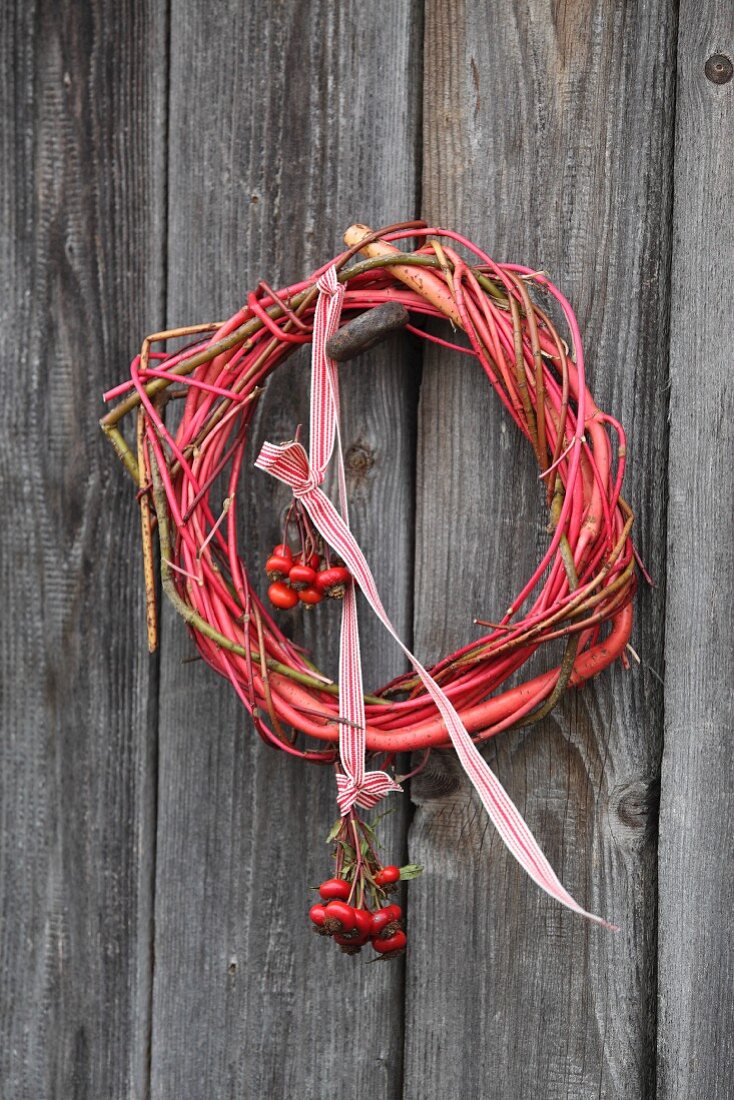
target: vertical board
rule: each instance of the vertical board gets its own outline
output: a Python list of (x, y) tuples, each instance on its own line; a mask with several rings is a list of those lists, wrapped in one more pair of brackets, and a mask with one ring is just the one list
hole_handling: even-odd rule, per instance
[[(413, 945), (407, 964), (405, 1098), (450, 1096), (577, 1098), (650, 1096), (654, 1086), (656, 799), (662, 708), (660, 683), (663, 592), (641, 591), (633, 640), (645, 663), (626, 675), (619, 666), (563, 701), (552, 718), (533, 730), (501, 735), (486, 753), (568, 888), (581, 901), (623, 927), (616, 936), (582, 922), (538, 891), (506, 853), (449, 757), (439, 757), (413, 787), (418, 808), (410, 833), (410, 857), (427, 865), (427, 879), (412, 895), (409, 913)], [(646, 4), (490, 5), (469, 0), (450, 5), (430, 0), (426, 8), (424, 110), (424, 216), (472, 235), (497, 258), (543, 267), (568, 295), (581, 321), (593, 394), (629, 429), (631, 457), (626, 492), (638, 515), (636, 539), (655, 577), (664, 573), (666, 381), (675, 7), (666, 1)], [(498, 618), (548, 544), (536, 469), (477, 366), (442, 353), (427, 356), (419, 419), (415, 628), (417, 653), (432, 661), (473, 636), (472, 617)]]
[(0, 440), (0, 470), (6, 519), (0, 532), (4, 627), (0, 761), (0, 922), (2, 926), (2, 1006), (0, 1010), (0, 1093), (9, 1100), (45, 1100), (54, 1097), (142, 1097), (147, 1094), (150, 977), (155, 719), (155, 671), (146, 654), (135, 502), (120, 466), (98, 429), (102, 391), (117, 380), (130, 352), (129, 333), (160, 324), (162, 305), (162, 60), (165, 56), (165, 26), (160, 9), (132, 2), (91, 4), (2, 2), (0, 93), (2, 97), (0, 312), (5, 340)]
[(668, 568), (665, 661), (665, 750), (663, 755), (660, 823), (659, 1096), (668, 1100), (684, 1096), (728, 1099), (734, 1087), (734, 952), (731, 929), (734, 882), (731, 853), (734, 840), (734, 768), (730, 746), (734, 716), (734, 665), (731, 642), (732, 592), (734, 584), (734, 475), (732, 467), (734, 395), (731, 361), (734, 327), (731, 304), (734, 276), (732, 272), (734, 175), (730, 150), (734, 120), (734, 81), (715, 83), (720, 74), (729, 75), (734, 54), (734, 16), (730, 2), (682, 3), (680, 14), (674, 186), (674, 240), (672, 282)]
[[(201, 664), (180, 664), (191, 648), (182, 623), (168, 614), (163, 634), (152, 1095), (301, 1097), (322, 1100), (334, 1082), (349, 1082), (349, 1094), (391, 1098), (400, 1093), (402, 1046), (402, 965), (366, 966), (312, 935), (306, 923), (312, 888), (329, 872), (329, 854), (323, 840), (336, 814), (332, 774), (278, 755), (259, 742), (230, 687)], [(421, 5), (405, 0), (387, 6), (375, 3), (244, 5), (233, 0), (213, 8), (174, 1), (172, 8), (168, 321), (176, 324), (229, 315), (262, 277), (277, 287), (300, 278), (341, 248), (341, 233), (353, 220), (395, 221), (415, 213)], [(355, 528), (401, 630), (409, 631), (412, 594), (409, 564), (412, 556), (415, 371), (398, 344), (344, 368), (345, 439)], [(299, 420), (307, 426), (308, 354), (300, 354), (268, 383), (252, 441), (251, 462), (263, 438), (289, 438)], [(262, 564), (275, 541), (288, 493), (248, 464), (242, 484), (242, 511), (250, 545), (247, 562), (266, 588)], [(324, 606), (292, 620), (324, 668), (334, 675), (338, 609)], [(364, 614), (365, 683), (375, 687), (403, 667), (382, 633)], [(404, 811), (390, 819), (388, 852), (403, 855)], [(382, 60), (385, 42), (391, 44), (389, 66)]]

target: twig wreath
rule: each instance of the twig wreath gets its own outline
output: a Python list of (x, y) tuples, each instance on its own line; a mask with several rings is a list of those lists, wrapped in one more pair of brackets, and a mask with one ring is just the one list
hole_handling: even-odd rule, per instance
[[(131, 365), (130, 379), (104, 396), (119, 401), (102, 420), (104, 430), (137, 485), (140, 508), (149, 646), (158, 645), (153, 538), (157, 530), (162, 589), (184, 619), (204, 660), (231, 682), (264, 742), (304, 761), (335, 766), (340, 817), (327, 839), (334, 846), (335, 876), (322, 883), (310, 916), (319, 933), (330, 936), (350, 955), (369, 942), (384, 959), (398, 956), (407, 945), (399, 908), (388, 899), (399, 879), (414, 877), (421, 869), (382, 864), (373, 827), (360, 815), (408, 778), (394, 775), (397, 754), (422, 749), (421, 768), (432, 748), (453, 747), (506, 845), (537, 884), (565, 905), (601, 924), (607, 923), (583, 910), (562, 886), (520, 815), (476, 747), (503, 730), (531, 725), (550, 713), (564, 693), (619, 659), (626, 665), (636, 581), (631, 509), (621, 496), (627, 448), (619, 421), (597, 407), (586, 384), (581, 338), (572, 308), (544, 274), (516, 264), (499, 264), (461, 235), (414, 220), (375, 231), (356, 224), (345, 233), (346, 250), (301, 282), (277, 291), (261, 281), (230, 320), (160, 332), (147, 337)], [(549, 545), (540, 563), (497, 623), (477, 621), (487, 632), (426, 670), (396, 636), (349, 523), (339, 425), (338, 359), (350, 357), (403, 322), (413, 334), (477, 358), (512, 421), (531, 444), (547, 494)], [(303, 344), (312, 344), (310, 454), (297, 438), (285, 443), (264, 445), (254, 465), (289, 485), (294, 495), (281, 538), (267, 562), (269, 603), (277, 610), (314, 606), (327, 597), (343, 600), (339, 683), (327, 678), (281, 630), (254, 588), (238, 546), (237, 502), (252, 417), (271, 373)], [(413, 669), (369, 695), (363, 692), (357, 623), (357, 589), (406, 654)], [(565, 638), (565, 651), (558, 667), (502, 690), (540, 646)], [(446, 318), (469, 338), (469, 349), (420, 328), (419, 317)], [(568, 344), (537, 300), (554, 300), (566, 319)], [(337, 463), (338, 508), (320, 488), (330, 461)], [(183, 405), (176, 431), (165, 427), (164, 408), (172, 400)], [(153, 347), (183, 336), (194, 341), (181, 351), (153, 351)], [(131, 447), (121, 431), (122, 420), (137, 416), (136, 445)], [(414, 251), (402, 251), (394, 242), (417, 241)]]

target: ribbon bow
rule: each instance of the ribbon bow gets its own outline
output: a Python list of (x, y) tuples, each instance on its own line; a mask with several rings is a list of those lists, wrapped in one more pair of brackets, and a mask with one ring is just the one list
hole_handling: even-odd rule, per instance
[[(517, 808), (478, 751), (453, 705), (420, 662), (400, 640), (383, 606), (370, 568), (349, 527), (345, 472), (339, 429), (339, 400), (337, 364), (326, 355), (326, 342), (337, 329), (345, 294), (332, 264), (317, 281), (319, 291), (314, 320), (312, 358), (310, 424), (310, 458), (300, 443), (294, 441), (278, 445), (264, 443), (255, 465), (288, 485), (307, 511), (316, 529), (346, 564), (371, 608), (407, 657), (442, 716), (457, 756), (506, 846), (536, 884), (567, 907), (593, 921), (613, 929), (605, 920), (583, 910), (561, 884)], [(403, 789), (385, 771), (365, 771), (365, 716), (356, 601), (356, 584), (349, 584), (343, 601), (339, 670), (339, 750), (343, 772), (337, 775), (337, 800), (343, 816), (356, 804), (369, 809), (389, 792)], [(339, 511), (320, 487), (336, 445)]]

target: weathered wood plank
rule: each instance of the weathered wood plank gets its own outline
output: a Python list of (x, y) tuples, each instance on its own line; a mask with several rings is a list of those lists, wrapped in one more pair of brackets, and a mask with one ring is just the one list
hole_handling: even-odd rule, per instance
[(668, 564), (665, 660), (665, 747), (663, 756), (660, 827), (660, 869), (658, 1095), (666, 1100), (684, 1096), (731, 1098), (734, 1085), (734, 951), (731, 932), (734, 880), (731, 855), (734, 839), (734, 771), (730, 736), (734, 723), (734, 664), (730, 639), (734, 580), (734, 476), (732, 469), (734, 390), (731, 367), (734, 228), (731, 217), (734, 194), (731, 141), (734, 124), (734, 80), (719, 85), (706, 77), (706, 61), (715, 53), (734, 58), (734, 13), (729, 2), (682, 3), (680, 7), (674, 187), (671, 352)]
[(0, 317), (6, 340), (0, 408), (0, 463), (6, 519), (0, 532), (4, 634), (2, 650), (2, 739), (0, 743), (0, 923), (2, 927), (2, 1004), (0, 1008), (0, 1093), (14, 1100), (43, 1100), (54, 1097), (145, 1097), (149, 1027), (156, 674), (146, 654), (134, 499), (117, 462), (98, 429), (102, 391), (117, 380), (130, 352), (130, 334), (159, 324), (162, 316), (162, 62), (166, 52), (162, 6), (104, 1), (93, 5), (48, 2), (0, 5), (0, 94), (2, 98)]
[[(626, 676), (619, 667), (565, 701), (543, 728), (499, 737), (488, 756), (573, 895), (623, 926), (618, 936), (590, 927), (540, 893), (507, 855), (447, 757), (413, 785), (418, 809), (410, 833), (410, 856), (428, 866), (426, 881), (412, 895), (409, 916), (414, 946), (407, 963), (405, 1097), (649, 1097), (654, 1086), (654, 1024), (655, 802), (661, 721), (662, 589), (641, 592), (633, 641), (646, 664)], [(474, 236), (498, 257), (546, 268), (568, 295), (581, 317), (594, 395), (622, 419), (631, 435), (631, 469), (626, 491), (639, 515), (637, 538), (655, 576), (663, 574), (666, 380), (674, 29), (672, 3), (489, 6), (472, 0), (450, 5), (427, 3), (424, 103), (424, 213)], [(424, 374), (419, 421), (415, 629), (417, 653), (433, 660), (472, 635), (471, 616), (498, 617), (548, 543), (539, 518), (541, 499), (531, 457), (506, 420), (477, 367), (431, 353)]]
[[(202, 665), (180, 666), (181, 657), (191, 650), (181, 623), (169, 615), (164, 621), (152, 1089), (153, 1096), (325, 1097), (332, 1082), (349, 1082), (348, 1093), (385, 1098), (400, 1094), (402, 1050), (402, 965), (366, 967), (313, 936), (305, 923), (311, 888), (330, 869), (323, 839), (336, 814), (332, 774), (303, 766), (261, 746), (229, 687)], [(250, 5), (232, 1), (214, 9), (174, 1), (172, 16), (169, 321), (178, 322), (232, 313), (261, 276), (275, 285), (298, 278), (340, 248), (342, 231), (356, 218), (390, 221), (413, 214), (418, 100), (419, 5), (414, 2)], [(353, 523), (401, 629), (410, 630), (415, 373), (396, 343), (343, 368)], [(253, 461), (262, 438), (288, 438), (299, 420), (307, 426), (308, 355), (300, 355), (270, 382), (252, 443)], [(263, 474), (246, 474), (244, 514), (253, 549), (247, 563), (258, 572), (275, 540), (287, 494)], [(363, 622), (366, 681), (375, 687), (401, 668), (399, 657), (366, 613)], [(303, 634), (324, 666), (335, 672), (336, 608), (321, 608), (310, 615)], [(396, 856), (405, 842), (402, 811), (388, 830)], [(391, 44), (390, 76), (380, 67), (385, 43)]]

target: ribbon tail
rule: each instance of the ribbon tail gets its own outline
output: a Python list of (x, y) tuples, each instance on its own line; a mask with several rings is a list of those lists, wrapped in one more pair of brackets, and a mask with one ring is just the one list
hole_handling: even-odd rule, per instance
[(365, 772), (365, 713), (361, 657), (355, 587), (350, 583), (343, 598), (340, 649), (339, 707), (340, 711), (339, 752), (344, 774), (337, 777), (339, 805), (343, 816), (356, 804), (369, 809), (388, 793), (402, 790), (401, 786), (384, 771)]
[(478, 793), (484, 807), (507, 848), (533, 881), (543, 890), (559, 902), (579, 915), (612, 931), (619, 931), (618, 927), (602, 918), (582, 908), (560, 882), (524, 819), (498, 779), (489, 767), (465, 730), (462, 737), (450, 736), (466, 773)]

